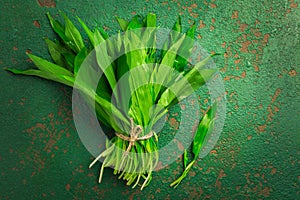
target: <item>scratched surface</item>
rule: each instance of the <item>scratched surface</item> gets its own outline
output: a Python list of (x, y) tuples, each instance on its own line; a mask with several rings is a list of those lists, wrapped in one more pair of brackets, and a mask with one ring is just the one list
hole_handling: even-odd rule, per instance
[[(170, 1), (137, 1), (130, 0), (117, 2), (113, 1), (65, 1), (41, 0), (33, 1), (3, 0), (0, 7), (0, 81), (1, 85), (0, 102), (1, 143), (0, 148), (0, 199), (41, 199), (45, 198), (66, 199), (198, 199), (300, 199), (300, 141), (299, 108), (300, 84), (299, 80), (300, 62), (300, 1), (290, 0), (257, 1), (259, 0), (219, 1), (215, 0), (193, 1), (174, 0)], [(24, 69), (33, 66), (24, 53), (30, 52), (49, 59), (43, 37), (55, 38), (45, 15), (48, 11), (55, 15), (62, 9), (73, 19), (78, 15), (92, 27), (96, 26), (95, 19), (111, 34), (118, 28), (114, 15), (129, 19), (136, 14), (145, 14), (150, 11), (156, 12), (160, 26), (170, 28), (179, 13), (186, 29), (195, 19), (197, 24), (197, 39), (208, 52), (220, 52), (225, 54), (215, 60), (220, 70), (224, 80), (227, 98), (227, 117), (222, 134), (217, 144), (205, 158), (199, 161), (192, 169), (189, 175), (176, 190), (168, 186), (181, 171), (179, 158), (175, 163), (160, 171), (155, 172), (151, 184), (143, 191), (127, 187), (113, 175), (111, 168), (105, 171), (103, 184), (97, 184), (98, 168), (87, 169), (92, 158), (80, 141), (73, 122), (71, 108), (71, 89), (58, 84), (37, 78), (11, 75), (1, 69), (5, 67)], [(177, 128), (179, 123), (175, 108), (174, 115), (169, 115), (167, 132)]]

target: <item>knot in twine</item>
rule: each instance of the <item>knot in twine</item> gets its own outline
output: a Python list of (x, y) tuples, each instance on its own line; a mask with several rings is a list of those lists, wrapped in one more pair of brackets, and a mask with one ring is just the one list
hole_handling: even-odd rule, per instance
[(137, 137), (142, 133), (143, 130), (141, 126), (139, 125), (135, 126), (132, 118), (130, 118), (131, 127), (130, 136), (130, 137), (124, 135), (119, 133), (116, 133), (117, 136), (122, 139), (126, 141), (129, 141), (129, 145), (126, 150), (125, 153), (126, 156), (134, 145), (136, 141), (141, 140), (145, 140), (151, 138), (153, 136), (153, 132), (152, 131), (148, 133), (148, 134), (141, 137)]

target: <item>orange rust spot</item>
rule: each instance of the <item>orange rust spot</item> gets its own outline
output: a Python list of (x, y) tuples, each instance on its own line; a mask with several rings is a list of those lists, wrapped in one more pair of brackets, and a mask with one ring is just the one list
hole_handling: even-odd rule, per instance
[(171, 118), (169, 122), (172, 127), (177, 128), (178, 128), (179, 123), (177, 122), (175, 118)]
[(217, 151), (213, 149), (213, 150), (210, 151), (210, 154), (217, 154)]
[(279, 111), (279, 108), (276, 106), (274, 106), (274, 111), (277, 112)]
[(194, 18), (198, 18), (199, 14), (195, 12), (193, 12), (189, 14)]
[(291, 3), (290, 6), (292, 8), (297, 8), (298, 6), (298, 4), (296, 3)]
[(297, 73), (296, 70), (292, 70), (287, 73), (291, 76), (289, 77), (292, 77), (296, 76)]
[(210, 6), (212, 8), (216, 8), (218, 6), (215, 4), (211, 3)]
[(211, 25), (210, 28), (211, 32), (212, 31), (216, 28), (215, 27)]
[(266, 44), (267, 43), (270, 36), (270, 34), (265, 34), (263, 40)]
[(248, 24), (241, 24), (240, 27), (240, 31), (244, 32), (245, 30), (248, 26)]
[(218, 187), (218, 189), (221, 189), (221, 182), (219, 180), (224, 177), (226, 177), (226, 174), (225, 174), (223, 169), (221, 169), (216, 181), (215, 186), (216, 187)]
[(195, 3), (190, 6), (193, 8), (197, 8), (197, 4)]
[(225, 78), (224, 76), (224, 81), (227, 81), (231, 79), (229, 78), (231, 77), (227, 76)]
[(13, 50), (17, 51), (15, 50), (17, 50), (19, 49), (15, 46), (14, 45)]
[(246, 71), (243, 71), (242, 75), (240, 76), (243, 78), (247, 77), (246, 76)]
[(238, 11), (234, 11), (231, 17), (233, 19), (237, 19), (238, 17)]
[(271, 190), (272, 192), (272, 189), (268, 187), (266, 187), (258, 193), (260, 194), (258, 195), (264, 195), (262, 196), (268, 197), (270, 193)]
[(250, 135), (246, 137), (248, 138), (246, 139), (251, 140), (252, 138), (252, 136)]
[(226, 42), (223, 42), (221, 45), (222, 48), (225, 48), (226, 46)]
[(193, 177), (196, 175), (196, 172), (194, 171), (190, 171), (189, 174), (192, 178)]
[(39, 6), (44, 7), (49, 7), (47, 8), (54, 7), (52, 8), (56, 7), (56, 4), (54, 0), (37, 0), (37, 4), (38, 2)]
[(269, 105), (267, 109), (269, 113), (267, 117), (267, 122), (271, 122), (272, 120), (272, 116), (273, 118), (274, 114), (272, 110), (271, 105)]
[(34, 20), (33, 24), (38, 28), (40, 28), (40, 24), (38, 20)]
[(203, 20), (200, 20), (200, 23), (198, 28), (200, 29), (205, 27), (207, 25), (203, 23)]
[(177, 147), (180, 151), (184, 151), (184, 147), (180, 141), (177, 141)]
[(214, 18), (212, 18), (212, 23), (215, 23), (216, 21), (216, 19)]
[(261, 37), (262, 33), (263, 32), (259, 32), (258, 31), (254, 32), (254, 35), (257, 37)]
[(251, 43), (251, 41), (246, 41), (242, 43), (242, 47), (240, 49), (241, 52), (248, 53), (248, 47)]
[(234, 63), (235, 64), (236, 64), (240, 63), (241, 59), (237, 59), (239, 60), (235, 60)]
[(274, 175), (276, 173), (277, 169), (275, 168), (274, 167), (271, 171), (271, 175)]
[(66, 184), (66, 186), (65, 187), (68, 192), (70, 189), (70, 184)]
[(275, 93), (271, 101), (272, 101), (273, 104), (275, 102), (277, 97), (278, 97), (281, 92), (281, 89), (279, 88), (277, 89), (276, 89)]
[(204, 104), (207, 104), (208, 103), (208, 99), (205, 99), (204, 102)]
[(262, 125), (258, 127), (258, 129), (259, 133), (264, 132), (265, 132), (265, 128), (267, 127), (266, 123), (265, 125)]
[(259, 67), (255, 64), (253, 64), (254, 68), (255, 71), (259, 71)]

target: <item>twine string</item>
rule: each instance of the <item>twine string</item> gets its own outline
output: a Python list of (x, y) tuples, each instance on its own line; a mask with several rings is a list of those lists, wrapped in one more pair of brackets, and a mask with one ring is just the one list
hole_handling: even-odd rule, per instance
[(130, 133), (130, 137), (124, 135), (119, 133), (116, 133), (117, 136), (122, 139), (129, 142), (129, 146), (127, 148), (125, 152), (125, 156), (126, 156), (134, 145), (136, 141), (149, 139), (150, 138), (153, 136), (153, 132), (152, 131), (145, 135), (140, 137), (139, 136), (142, 132), (143, 130), (141, 126), (139, 125), (135, 126), (132, 118), (130, 118), (131, 128), (130, 126), (131, 130)]

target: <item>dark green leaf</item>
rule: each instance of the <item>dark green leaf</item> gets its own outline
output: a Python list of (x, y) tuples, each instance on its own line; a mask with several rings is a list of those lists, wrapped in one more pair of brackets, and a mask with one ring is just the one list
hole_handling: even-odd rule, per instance
[(68, 68), (67, 66), (68, 70), (73, 72), (74, 71), (74, 67), (75, 55), (73, 52), (68, 52), (66, 53), (62, 53), (62, 55), (67, 64)]
[(78, 72), (81, 65), (87, 56), (87, 49), (84, 47), (76, 56), (74, 62), (74, 73), (76, 77), (77, 72)]

